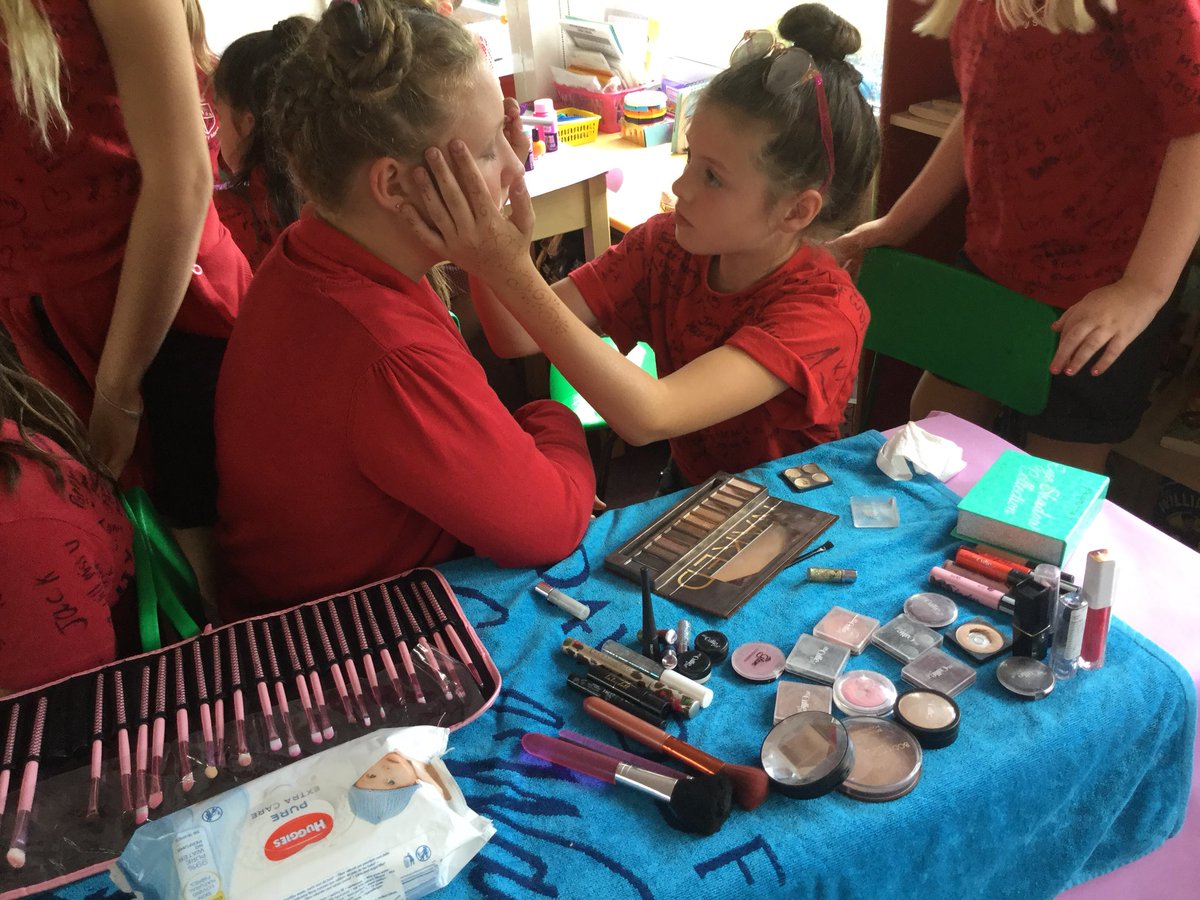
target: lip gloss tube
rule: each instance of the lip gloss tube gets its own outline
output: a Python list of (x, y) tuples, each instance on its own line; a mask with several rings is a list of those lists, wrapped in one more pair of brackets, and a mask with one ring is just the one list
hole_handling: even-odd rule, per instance
[[(104, 711), (104, 672), (97, 673), (94, 695), (93, 737), (91, 751), (90, 782), (89, 797), (86, 816), (90, 818), (98, 815), (99, 790), (102, 770), (102, 755)], [(0, 786), (0, 793), (7, 791), (7, 783)]]
[(213, 731), (212, 714), (210, 707), (202, 656), (199, 642), (195, 640), (192, 644), (193, 661), (198, 695), (202, 734), (205, 750), (205, 774), (210, 779), (215, 778), (218, 772), (216, 749)]
[(25, 863), (29, 825), (36, 791), (42, 741), (47, 711), (48, 698), (43, 695), (39, 700), (36, 708), (26, 762), (22, 777), (18, 799), (18, 804), (7, 861), (14, 868), (21, 868)]
[(384, 640), (367, 593), (364, 591), (360, 597), (369, 630), (373, 641), (379, 652), (382, 661), (399, 703), (405, 705), (406, 701), (397, 670)]
[[(958, 564), (951, 560), (945, 560), (941, 566), (947, 571), (997, 591), (1002, 594), (1007, 593), (1010, 584), (998, 581), (989, 576)], [(1025, 576), (1017, 576), (1022, 579)]]
[(285, 688), (282, 680), (273, 642), (270, 632), (268, 623), (265, 619), (259, 621), (265, 648), (268, 665), (268, 670), (275, 692), (276, 699), (279, 707), (281, 724), (283, 729), (288, 755), (294, 758), (300, 756), (301, 750), (292, 729), (290, 711)]
[(1088, 605), (1080, 657), (1079, 666), (1088, 671), (1102, 668), (1105, 662), (1107, 638), (1111, 620), (1111, 607), (1115, 592), (1117, 579), (1117, 561), (1106, 548), (1090, 551), (1086, 559), (1082, 593)]
[(958, 565), (975, 572), (1006, 584), (1010, 574), (1015, 572), (1022, 576), (1031, 575), (1031, 569), (1015, 562), (1000, 559), (967, 547), (961, 547), (956, 551), (954, 560)]
[(14, 702), (11, 706), (8, 729), (5, 740), (3, 757), (0, 763), (0, 817), (2, 817), (6, 806), (9, 789), (10, 780), (21, 708), (19, 703)]
[(310, 732), (310, 739), (315, 744), (321, 744), (324, 738), (321, 730), (316, 721), (306, 679), (306, 671), (302, 666), (298, 656), (287, 616), (285, 614), (278, 617), (285, 645), (295, 678), (295, 682), (297, 690)]

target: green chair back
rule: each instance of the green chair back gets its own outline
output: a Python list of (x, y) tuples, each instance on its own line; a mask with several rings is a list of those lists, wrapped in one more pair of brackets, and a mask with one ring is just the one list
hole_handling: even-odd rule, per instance
[[(551, 398), (567, 406), (575, 413), (586, 431), (596, 430), (607, 426), (604, 420), (587, 401), (575, 390), (556, 367), (551, 364), (549, 372), (549, 393)], [(656, 376), (656, 361), (653, 349), (644, 342), (639, 342), (626, 356), (652, 376)], [(606, 336), (602, 339), (616, 351), (617, 347), (611, 338)]]
[(866, 253), (856, 284), (871, 310), (871, 319), (864, 343), (865, 349), (902, 360), (952, 382), (978, 392), (1022, 413), (1035, 414), (1045, 408), (1050, 384), (1049, 366), (1058, 340), (1050, 326), (1057, 318), (1057, 310), (999, 285), (982, 276), (893, 248), (875, 248)]

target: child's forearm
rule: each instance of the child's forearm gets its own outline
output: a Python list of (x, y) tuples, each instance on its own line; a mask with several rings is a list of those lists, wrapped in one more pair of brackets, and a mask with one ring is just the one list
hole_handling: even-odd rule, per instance
[(963, 147), (963, 114), (961, 110), (951, 122), (929, 159), (911, 184), (885, 215), (889, 233), (888, 242), (900, 246), (909, 242), (966, 187)]
[(498, 357), (509, 359), (537, 354), (540, 348), (529, 334), (499, 300), (491, 287), (473, 275), (468, 275), (468, 282), (475, 310), (489, 344)]

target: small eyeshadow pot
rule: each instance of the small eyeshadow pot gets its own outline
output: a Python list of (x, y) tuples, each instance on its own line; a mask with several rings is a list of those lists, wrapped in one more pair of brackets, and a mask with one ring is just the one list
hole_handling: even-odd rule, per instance
[(813, 799), (840, 787), (855, 763), (855, 751), (843, 723), (827, 713), (809, 710), (787, 717), (768, 733), (761, 750), (761, 762), (774, 788), (787, 796), (800, 799)]
[(833, 606), (814, 627), (812, 633), (819, 638), (849, 648), (852, 654), (860, 654), (879, 624), (878, 620), (838, 606)]
[(724, 633), (714, 630), (707, 630), (699, 633), (695, 636), (693, 644), (694, 648), (703, 652), (707, 655), (713, 664), (719, 664), (727, 658), (729, 650), (729, 641)]
[(888, 715), (893, 709), (897, 696), (897, 688), (886, 676), (871, 670), (854, 670), (838, 676), (833, 686), (834, 703), (839, 710), (850, 716), (861, 716), (880, 717)]
[(942, 645), (942, 634), (914, 621), (902, 613), (874, 632), (871, 637), (870, 642), (901, 662), (910, 662), (929, 650)]
[(935, 648), (928, 651), (902, 668), (901, 676), (904, 681), (917, 687), (942, 693), (953, 698), (975, 682), (976, 672), (972, 667)]
[(920, 744), (910, 731), (890, 720), (867, 717), (854, 717), (842, 721), (854, 748), (854, 765), (839, 790), (855, 799), (880, 802), (897, 799), (907, 794), (915, 787), (921, 776), (923, 756)]
[(832, 685), (844, 669), (850, 655), (849, 648), (822, 640), (811, 635), (802, 634), (785, 661), (785, 667), (788, 672), (823, 684)]
[(688, 678), (702, 684), (709, 679), (712, 669), (712, 664), (707, 654), (700, 650), (687, 650), (678, 656), (676, 671)]
[(1011, 639), (1004, 633), (985, 619), (976, 617), (950, 630), (947, 634), (947, 640), (956, 646), (970, 658), (980, 663), (985, 662), (1005, 652), (1011, 645)]
[(1036, 700), (1044, 698), (1053, 691), (1055, 684), (1055, 677), (1050, 667), (1038, 660), (1028, 657), (1013, 656), (998, 665), (997, 676), (1001, 685), (1011, 692), (1027, 699)]
[(960, 709), (956, 702), (946, 695), (935, 691), (917, 689), (901, 694), (897, 701), (894, 712), (895, 720), (913, 734), (924, 749), (937, 749), (951, 745), (957, 738), (960, 720)]
[(785, 660), (783, 652), (776, 646), (762, 642), (750, 642), (738, 646), (731, 655), (731, 665), (736, 673), (747, 680), (758, 682), (767, 682), (776, 680), (784, 670)]
[(914, 621), (929, 628), (941, 628), (951, 624), (956, 620), (958, 613), (957, 604), (950, 598), (936, 592), (919, 592), (907, 598), (904, 604), (904, 614)]

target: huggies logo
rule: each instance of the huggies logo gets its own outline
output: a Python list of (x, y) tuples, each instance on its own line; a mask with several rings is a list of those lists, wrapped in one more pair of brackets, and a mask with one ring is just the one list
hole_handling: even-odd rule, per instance
[(306, 847), (323, 839), (332, 833), (333, 817), (324, 813), (312, 813), (286, 823), (274, 831), (265, 842), (263, 850), (265, 856), (272, 861), (281, 861), (295, 854)]

